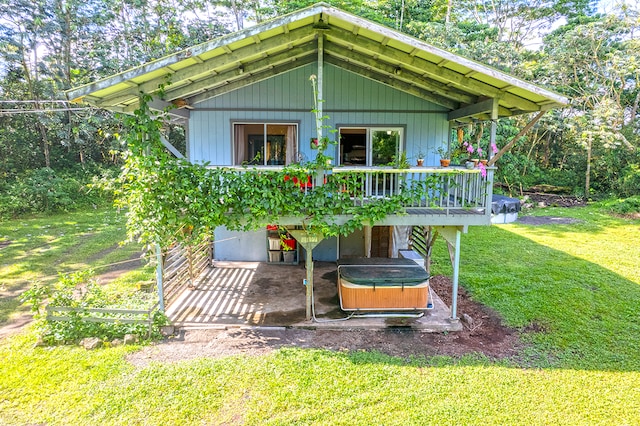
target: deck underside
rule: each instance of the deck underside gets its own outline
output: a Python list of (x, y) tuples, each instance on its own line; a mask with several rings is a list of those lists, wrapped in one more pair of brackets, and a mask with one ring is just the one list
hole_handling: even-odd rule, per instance
[(316, 262), (314, 270), (316, 321), (305, 321), (305, 288), (302, 283), (306, 273), (303, 265), (288, 266), (246, 262), (216, 262), (216, 266), (205, 271), (196, 282), (195, 288), (185, 290), (167, 309), (167, 315), (176, 325), (207, 328), (248, 327), (291, 327), (331, 329), (369, 329), (404, 326), (425, 331), (439, 332), (460, 330), (460, 321), (449, 321), (450, 309), (432, 292), (433, 309), (428, 311), (420, 318), (354, 318), (344, 321), (335, 321), (350, 315), (340, 310), (336, 283), (338, 270), (334, 262)]

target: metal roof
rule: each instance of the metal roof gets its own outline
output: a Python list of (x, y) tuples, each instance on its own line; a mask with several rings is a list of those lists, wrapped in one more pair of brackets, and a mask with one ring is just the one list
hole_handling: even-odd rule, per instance
[(471, 117), (487, 119), (496, 99), (498, 117), (545, 110), (566, 105), (569, 100), (558, 94), (469, 59), (435, 47), (415, 38), (320, 2), (310, 7), (192, 47), (95, 82), (67, 91), (73, 102), (84, 102), (115, 111), (131, 112), (137, 108), (139, 93), (157, 93), (160, 84), (166, 83), (163, 98), (152, 106), (159, 108), (173, 104), (176, 108), (170, 112), (177, 118), (188, 118), (190, 109), (196, 109), (199, 102), (317, 61), (319, 38), (323, 38), (323, 61), (449, 108), (449, 120), (465, 120)]

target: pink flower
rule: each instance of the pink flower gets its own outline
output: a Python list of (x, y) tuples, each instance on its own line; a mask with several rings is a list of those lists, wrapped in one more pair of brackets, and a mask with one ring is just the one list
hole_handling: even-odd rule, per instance
[(497, 154), (498, 153), (498, 149), (496, 144), (494, 143), (496, 142), (492, 143), (491, 144), (491, 148), (494, 154)]
[(469, 153), (473, 153), (474, 151), (474, 149), (472, 145), (468, 145), (467, 148), (467, 152)]
[(478, 165), (481, 171), (481, 176), (484, 178), (486, 178), (487, 174), (487, 171), (485, 165), (483, 163), (479, 163), (479, 165)]

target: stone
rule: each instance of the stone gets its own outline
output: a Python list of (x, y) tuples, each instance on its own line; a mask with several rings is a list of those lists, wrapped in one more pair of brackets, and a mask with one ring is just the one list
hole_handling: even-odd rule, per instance
[(87, 337), (89, 338), (82, 339), (80, 343), (80, 345), (84, 347), (87, 350), (91, 350), (96, 349), (102, 346), (102, 340), (96, 337)]
[(138, 342), (138, 338), (136, 335), (132, 334), (125, 334), (123, 342), (125, 345), (137, 343)]
[(175, 327), (170, 325), (169, 326), (165, 326), (161, 327), (160, 331), (163, 336), (166, 337), (173, 336), (175, 333)]
[(472, 327), (474, 322), (473, 318), (469, 315), (465, 313), (461, 315), (461, 320), (466, 326), (470, 328)]
[(123, 340), (118, 338), (116, 338), (111, 341), (111, 346), (114, 347), (121, 346), (123, 344)]

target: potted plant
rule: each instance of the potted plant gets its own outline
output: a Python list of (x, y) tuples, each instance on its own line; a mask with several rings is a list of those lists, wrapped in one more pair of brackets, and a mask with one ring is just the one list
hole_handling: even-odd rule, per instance
[(417, 151), (416, 158), (417, 166), (419, 167), (423, 166), (426, 153), (423, 151), (422, 146), (420, 146)]
[(450, 163), (450, 159), (449, 152), (444, 146), (439, 146), (441, 147), (436, 148), (435, 152), (441, 157), (440, 160), (440, 165), (443, 167), (448, 167)]
[(281, 238), (280, 243), (282, 250), (283, 259), (284, 263), (293, 263), (295, 260), (295, 255), (296, 241), (288, 232), (285, 234), (281, 234)]

